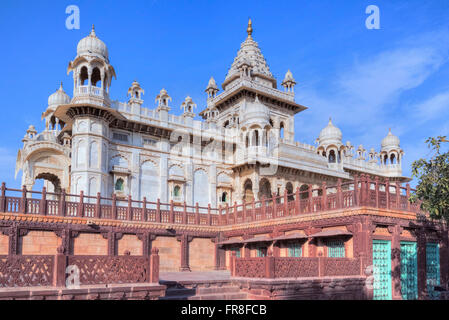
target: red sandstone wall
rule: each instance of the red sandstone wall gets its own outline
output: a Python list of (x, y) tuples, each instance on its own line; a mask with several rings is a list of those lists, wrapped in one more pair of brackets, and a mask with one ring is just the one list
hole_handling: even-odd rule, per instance
[(9, 237), (0, 233), (0, 255), (7, 255), (8, 253)]
[(79, 236), (74, 239), (73, 251), (74, 255), (108, 255), (108, 240), (103, 238), (102, 234), (94, 233), (80, 233)]
[(156, 239), (152, 241), (152, 247), (156, 247), (159, 249), (160, 263), (160, 272), (169, 271), (179, 271), (181, 264), (181, 249), (180, 242), (174, 237), (169, 237), (161, 236), (156, 238)]
[(214, 270), (215, 263), (214, 260), (214, 256), (215, 246), (213, 242), (209, 239), (198, 238), (194, 238), (189, 244), (189, 259), (190, 269), (193, 271)]
[(143, 253), (143, 246), (142, 241), (138, 239), (139, 238), (135, 235), (125, 234), (118, 242), (118, 255), (124, 255), (125, 251), (129, 251), (132, 255), (142, 255)]
[(29, 231), (28, 234), (21, 239), (22, 253), (24, 255), (53, 255), (57, 253), (57, 249), (61, 244), (61, 238), (57, 237), (55, 233), (50, 231)]

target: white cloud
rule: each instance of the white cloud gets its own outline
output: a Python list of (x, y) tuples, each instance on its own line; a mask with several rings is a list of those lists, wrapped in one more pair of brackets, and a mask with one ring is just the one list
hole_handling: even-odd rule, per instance
[(375, 53), (362, 59), (356, 60), (343, 71), (332, 79), (326, 79), (326, 84), (306, 84), (297, 90), (297, 101), (309, 107), (308, 111), (296, 117), (295, 126), (298, 140), (310, 143), (317, 137), (321, 129), (326, 126), (328, 117), (332, 116), (334, 124), (342, 130), (344, 144), (348, 139), (356, 146), (363, 144), (366, 149), (374, 148), (379, 151), (381, 141), (391, 126), (393, 133), (401, 137), (401, 145), (406, 153), (403, 164), (403, 174), (409, 177), (411, 164), (414, 160), (430, 155), (425, 142), (426, 137), (449, 134), (449, 122), (446, 114), (449, 106), (449, 94), (448, 83), (441, 82), (432, 88), (433, 96), (420, 89), (419, 97), (425, 96), (421, 102), (410, 104), (406, 102), (416, 100), (415, 89), (419, 88), (426, 80), (445, 66), (449, 56), (449, 30), (443, 30), (414, 36), (385, 51)]
[(399, 48), (391, 51), (383, 52), (368, 61), (362, 63), (358, 63), (348, 72), (342, 75), (338, 81), (345, 94), (359, 101), (364, 105), (368, 105), (374, 107), (381, 107), (387, 103), (394, 99), (404, 91), (417, 87), (444, 63), (445, 58), (437, 49), (426, 47), (421, 48)]
[(437, 94), (418, 104), (413, 107), (412, 110), (414, 113), (416, 119), (421, 123), (441, 117), (446, 117), (449, 109), (449, 91), (445, 91)]
[[(392, 127), (394, 130), (406, 132), (410, 127), (408, 120), (409, 114), (398, 114), (401, 110), (397, 100), (405, 91), (419, 87), (427, 79), (443, 66), (448, 61), (449, 53), (449, 30), (443, 30), (420, 35), (416, 35), (412, 38), (402, 41), (393, 48), (382, 52), (378, 52), (361, 60), (356, 61), (333, 79), (327, 80), (326, 88), (315, 86), (304, 87), (297, 90), (297, 100), (311, 108), (302, 116), (298, 116), (296, 122), (299, 129), (304, 132), (305, 129), (314, 131), (315, 137), (327, 123), (327, 117), (332, 116), (336, 123), (341, 125), (341, 129), (351, 131), (359, 136), (364, 135), (371, 140), (375, 137), (377, 139), (384, 136), (388, 127)], [(444, 103), (449, 97), (442, 93), (421, 108), (431, 107), (437, 112), (443, 108)]]

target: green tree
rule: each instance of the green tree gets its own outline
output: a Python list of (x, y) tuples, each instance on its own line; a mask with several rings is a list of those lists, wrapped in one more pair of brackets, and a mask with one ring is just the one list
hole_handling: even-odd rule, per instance
[(433, 152), (432, 156), (428, 160), (423, 158), (417, 160), (412, 163), (412, 177), (418, 178), (418, 184), (416, 190), (411, 196), (410, 201), (412, 202), (421, 201), (421, 209), (429, 213), (432, 219), (444, 220), (449, 222), (449, 151), (442, 153), (442, 144), (449, 142), (444, 135), (436, 138), (431, 137), (426, 140), (427, 145)]

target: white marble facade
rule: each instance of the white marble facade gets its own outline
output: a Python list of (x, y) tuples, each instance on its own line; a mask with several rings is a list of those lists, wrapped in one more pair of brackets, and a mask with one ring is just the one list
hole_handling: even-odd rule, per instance
[(350, 181), (355, 173), (365, 173), (402, 182), (409, 180), (402, 176), (401, 164), (403, 153), (397, 137), (390, 132), (382, 142), (379, 153), (372, 149), (368, 152), (360, 145), (356, 150), (349, 142), (343, 144), (341, 131), (330, 121), (317, 138), (317, 147), (294, 141), (294, 116), (307, 108), (295, 102), (294, 87), (296, 83), (291, 72), (287, 71), (280, 90), (257, 43), (252, 37), (252, 26), (249, 22), (246, 37), (222, 85), (223, 92), (218, 95), (219, 89), (214, 79), (210, 79), (206, 89), (207, 105), (199, 114), (203, 120), (194, 120), (196, 105), (189, 96), (181, 105), (184, 113), (180, 116), (170, 114), (171, 98), (164, 88), (156, 96), (154, 108), (144, 107), (144, 91), (136, 80), (128, 90), (129, 101), (125, 102), (110, 101), (109, 92), (115, 71), (110, 63), (107, 47), (96, 35), (94, 30), (78, 43), (76, 58), (69, 63), (68, 71), (73, 74), (74, 88), (72, 97), (68, 96), (61, 87), (48, 98), (48, 107), (42, 115), (45, 125), (44, 131), (38, 134), (32, 125), (28, 129), (17, 157), (16, 175), (22, 169), (22, 184), (31, 189), (37, 179), (44, 179), (48, 191), (65, 191), (76, 195), (81, 192), (94, 196), (98, 193), (108, 198), (115, 192), (119, 198), (131, 195), (133, 199), (168, 202), (216, 206), (255, 199), (300, 188), (307, 184), (320, 185), (322, 181), (335, 182), (337, 178)]

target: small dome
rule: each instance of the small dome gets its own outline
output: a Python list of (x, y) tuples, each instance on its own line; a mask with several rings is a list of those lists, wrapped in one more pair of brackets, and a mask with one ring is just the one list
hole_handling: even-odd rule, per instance
[(285, 75), (285, 77), (283, 81), (284, 82), (295, 82), (295, 79), (294, 79), (291, 71), (289, 69)]
[(269, 108), (265, 104), (260, 102), (258, 95), (256, 94), (254, 102), (248, 102), (244, 110), (241, 120), (242, 126), (251, 127), (254, 123), (263, 128), (269, 124), (270, 119), (270, 115)]
[(328, 125), (325, 128), (321, 130), (319, 137), (320, 144), (326, 140), (336, 140), (340, 142), (341, 143), (342, 138), (342, 134), (341, 130), (334, 126), (330, 117)]
[(389, 129), (388, 135), (383, 139), (381, 143), (381, 147), (382, 149), (393, 148), (399, 148), (400, 146), (400, 142), (399, 138), (391, 133), (391, 129)]
[(106, 60), (108, 60), (108, 51), (105, 43), (98, 38), (95, 33), (94, 26), (92, 26), (92, 30), (90, 34), (86, 37), (80, 40), (77, 46), (77, 56), (88, 55), (92, 55), (97, 56)]
[(69, 104), (70, 102), (70, 98), (64, 91), (62, 87), (62, 83), (61, 82), (60, 88), (54, 93), (49, 96), (48, 101), (48, 106), (55, 106), (63, 104)]
[(216, 83), (214, 78), (212, 76), (209, 81), (207, 86), (206, 91), (209, 89), (214, 89), (218, 90), (218, 87)]

